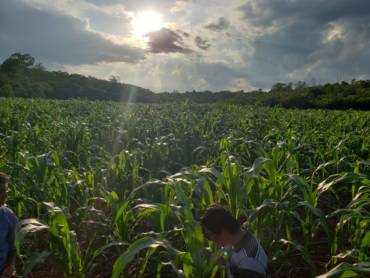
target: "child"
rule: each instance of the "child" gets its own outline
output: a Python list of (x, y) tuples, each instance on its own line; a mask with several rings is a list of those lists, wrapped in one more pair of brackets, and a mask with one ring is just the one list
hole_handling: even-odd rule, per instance
[(207, 238), (222, 246), (231, 246), (231, 252), (227, 268), (229, 275), (228, 277), (239, 278), (262, 278), (269, 277), (267, 267), (267, 256), (264, 250), (257, 240), (249, 230), (243, 230), (238, 222), (226, 209), (219, 205), (215, 205), (208, 208), (201, 221), (202, 228)]
[(0, 277), (13, 277), (15, 270), (15, 247), (14, 243), (15, 237), (15, 231), (17, 223), (17, 218), (12, 210), (4, 206), (7, 197), (8, 185), (8, 176), (0, 171)]

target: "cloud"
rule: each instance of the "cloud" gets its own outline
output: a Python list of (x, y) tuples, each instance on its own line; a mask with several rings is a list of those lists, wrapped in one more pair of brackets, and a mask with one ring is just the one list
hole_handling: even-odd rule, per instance
[(320, 24), (335, 20), (344, 17), (352, 17), (365, 16), (369, 15), (370, 9), (370, 5), (369, 1), (357, 0), (339, 0), (333, 1), (311, 0), (312, 1), (297, 0), (293, 1), (289, 0), (250, 0), (239, 8), (244, 13), (244, 18), (255, 25), (264, 26), (270, 26), (273, 24), (287, 22), (297, 20), (309, 20), (318, 24)]
[[(15, 52), (27, 52), (46, 65), (53, 65), (52, 69), (63, 69), (104, 78), (118, 74), (124, 82), (136, 84), (158, 91), (187, 90), (221, 90), (230, 88), (247, 90), (254, 87), (267, 89), (277, 82), (295, 82), (299, 80), (310, 82), (313, 78), (318, 82), (335, 82), (339, 79), (370, 78), (370, 69), (367, 64), (370, 59), (370, 1), (362, 0), (249, 0), (245, 1), (235, 0), (223, 1), (175, 0), (60, 0), (56, 1), (40, 0), (0, 0), (0, 60)], [(130, 22), (134, 14), (144, 10), (154, 10), (162, 15), (166, 28), (149, 34), (146, 41), (133, 37)]]
[(151, 32), (146, 35), (149, 39), (148, 46), (149, 44), (149, 52), (156, 53), (165, 53), (178, 52), (187, 54), (193, 51), (184, 46), (183, 37), (178, 33), (167, 28), (163, 28), (159, 30)]
[(88, 29), (88, 22), (72, 16), (59, 13), (55, 11), (38, 9), (30, 6), (23, 2), (16, 0), (2, 0), (0, 3), (0, 30), (1, 52), (1, 56), (9, 55), (14, 52), (27, 52), (34, 56), (38, 59), (44, 61), (54, 62), (62, 64), (90, 64), (102, 62), (118, 62), (135, 63), (145, 58), (143, 50), (126, 44), (118, 44), (113, 42), (101, 34)]
[(204, 87), (216, 91), (231, 89), (234, 85), (236, 79), (248, 79), (246, 73), (236, 68), (223, 63), (196, 63), (193, 65), (192, 76), (195, 80), (200, 77), (206, 82)]
[(191, 36), (190, 33), (183, 31), (184, 30), (177, 29), (176, 32), (180, 34), (184, 37), (189, 38)]
[(236, 69), (224, 63), (210, 63), (201, 61), (195, 62), (189, 61), (185, 55), (148, 55), (148, 58), (139, 63), (128, 66), (121, 64), (116, 64), (113, 68), (111, 64), (70, 66), (70, 65), (64, 69), (70, 72), (76, 72), (87, 75), (99, 76), (107, 78), (113, 75), (121, 76), (121, 82), (129, 83), (144, 87), (149, 88), (155, 92), (161, 92), (165, 91), (170, 92), (176, 90), (180, 92), (196, 90), (201, 91), (207, 90), (218, 91), (230, 89), (237, 90), (248, 90), (255, 89), (249, 83), (249, 76), (242, 70)]
[(148, 0), (139, 0), (141, 1), (135, 0), (85, 0), (88, 2), (92, 3), (96, 5), (102, 5), (100, 6), (109, 5), (120, 4), (124, 5), (127, 9), (128, 10), (138, 12), (145, 10), (155, 10), (159, 12), (163, 12), (163, 13), (167, 12), (173, 7), (176, 2), (173, 0), (162, 0), (158, 1)]
[(217, 22), (208, 24), (203, 27), (212, 31), (219, 32), (224, 30), (228, 28), (230, 24), (228, 20), (224, 17), (220, 17)]
[(195, 43), (197, 47), (203, 50), (205, 50), (209, 49), (211, 45), (208, 41), (209, 40), (203, 39), (199, 36), (196, 36), (194, 40)]
[(320, 47), (313, 52), (308, 58), (310, 62), (304, 67), (303, 71), (293, 71), (292, 76), (295, 77), (296, 75), (307, 76), (307, 73), (321, 76), (325, 76), (326, 81), (335, 81), (343, 79), (347, 80), (361, 76), (370, 76), (370, 71), (368, 65), (370, 58), (370, 15), (367, 17), (360, 17), (350, 20), (343, 18), (329, 23), (320, 33), (321, 36)]
[(132, 14), (126, 10), (124, 6), (118, 4), (109, 6), (98, 6), (90, 4), (85, 4), (81, 12), (82, 14), (79, 18), (87, 18), (90, 29), (100, 32), (120, 36), (126, 36), (132, 31), (132, 27), (131, 23), (132, 19)]
[(335, 82), (339, 79), (349, 80), (354, 77), (368, 75), (370, 71), (366, 66), (366, 61), (370, 60), (370, 7), (370, 1), (354, 0), (320, 1), (316, 0), (306, 1), (302, 0), (250, 0), (239, 8), (244, 22), (244, 30), (251, 32), (252, 36), (248, 41), (254, 51), (246, 58), (247, 68), (254, 86), (266, 88), (276, 81), (289, 82), (295, 82), (299, 80), (309, 81), (315, 79), (324, 82)]

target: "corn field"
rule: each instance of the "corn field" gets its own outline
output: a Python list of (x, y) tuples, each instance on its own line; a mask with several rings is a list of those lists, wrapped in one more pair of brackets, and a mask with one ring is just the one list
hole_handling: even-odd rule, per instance
[(358, 111), (292, 110), (219, 104), (199, 105), (186, 102), (173, 104), (123, 104), (107, 102), (6, 99), (0, 99), (0, 169), (11, 177), (8, 205), (20, 219), (16, 240), (17, 254), (17, 274), (23, 277), (205, 277), (226, 277), (225, 268), (217, 262), (225, 255), (223, 250), (204, 238), (199, 220), (208, 206), (216, 203), (224, 205), (256, 235), (268, 255), (274, 277), (368, 277), (370, 273), (370, 112)]

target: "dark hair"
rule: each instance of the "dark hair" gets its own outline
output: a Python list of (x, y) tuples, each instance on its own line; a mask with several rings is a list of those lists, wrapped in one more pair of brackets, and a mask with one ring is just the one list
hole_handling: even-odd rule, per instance
[(8, 182), (9, 178), (8, 177), (5, 173), (1, 172), (0, 173), (0, 191), (3, 191), (5, 186)]
[(201, 225), (211, 232), (217, 234), (221, 234), (223, 230), (233, 234), (237, 233), (241, 227), (238, 221), (232, 216), (230, 212), (223, 207), (219, 205), (213, 205), (207, 209), (201, 221)]
[(5, 174), (6, 173), (0, 172), (0, 185), (2, 186), (8, 183), (9, 177)]

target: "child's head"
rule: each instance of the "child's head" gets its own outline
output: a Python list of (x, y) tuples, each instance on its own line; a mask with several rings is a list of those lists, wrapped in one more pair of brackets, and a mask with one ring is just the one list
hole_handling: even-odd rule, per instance
[(8, 180), (9, 180), (8, 176), (4, 173), (0, 172), (0, 206), (4, 205), (7, 197), (8, 185)]
[(237, 220), (232, 216), (230, 212), (223, 207), (218, 205), (215, 205), (208, 208), (206, 212), (201, 221), (202, 228), (207, 238), (223, 246), (227, 245), (231, 243), (235, 235), (241, 231), (241, 227)]

